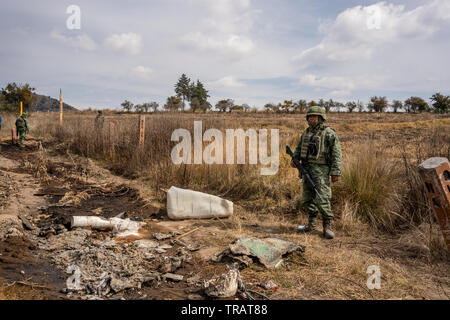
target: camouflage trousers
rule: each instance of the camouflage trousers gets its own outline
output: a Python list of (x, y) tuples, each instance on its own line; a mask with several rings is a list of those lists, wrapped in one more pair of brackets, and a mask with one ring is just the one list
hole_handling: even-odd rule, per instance
[(333, 215), (330, 202), (332, 194), (330, 184), (330, 177), (329, 175), (330, 167), (326, 165), (310, 164), (310, 173), (318, 191), (319, 191), (321, 199), (318, 196), (312, 187), (307, 182), (305, 178), (302, 179), (302, 195), (301, 204), (303, 209), (309, 216), (310, 220), (315, 220), (320, 212), (321, 215), (324, 222), (329, 222), (333, 219)]
[(18, 128), (17, 133), (19, 137), (19, 139), (20, 145), (24, 145), (24, 143), (26, 136), (26, 130), (24, 129), (19, 129)]

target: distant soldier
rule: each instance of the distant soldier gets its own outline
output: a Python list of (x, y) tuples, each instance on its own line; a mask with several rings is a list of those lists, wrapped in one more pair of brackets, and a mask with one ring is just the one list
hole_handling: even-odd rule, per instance
[[(297, 229), (300, 232), (306, 232), (317, 231), (316, 221), (319, 211), (323, 220), (323, 234), (326, 239), (334, 239), (334, 234), (331, 228), (331, 222), (333, 218), (330, 202), (331, 198), (330, 175), (332, 182), (337, 182), (341, 173), (341, 161), (342, 157), (340, 144), (336, 132), (323, 124), (326, 120), (326, 115), (324, 110), (318, 106), (312, 106), (308, 111), (306, 117), (309, 126), (303, 133), (299, 143), (294, 153), (294, 157), (303, 163), (302, 164), (309, 172), (313, 181), (316, 185), (320, 197), (308, 183), (303, 178), (302, 189), (302, 197), (301, 202), (303, 210), (309, 215), (309, 223), (304, 227), (299, 225)], [(292, 161), (291, 166), (295, 167)]]
[(95, 119), (95, 126), (98, 131), (102, 131), (103, 129), (105, 118), (103, 115), (103, 114), (102, 110), (98, 110), (98, 113)]
[(29, 131), (29, 127), (27, 117), (27, 113), (25, 112), (20, 116), (18, 117), (15, 123), (16, 129), (16, 135), (19, 136), (20, 146), (20, 147), (24, 147), (24, 141), (26, 137), (26, 135)]

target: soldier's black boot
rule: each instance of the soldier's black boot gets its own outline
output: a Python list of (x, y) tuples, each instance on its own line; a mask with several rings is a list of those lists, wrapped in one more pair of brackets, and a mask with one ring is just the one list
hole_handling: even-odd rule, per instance
[(306, 226), (298, 225), (297, 228), (297, 232), (302, 233), (308, 233), (313, 231), (317, 231), (318, 230), (316, 224), (316, 218), (311, 218), (310, 216), (308, 224)]
[(324, 221), (323, 224), (323, 236), (327, 239), (333, 239), (335, 235), (331, 228), (331, 224), (330, 221)]

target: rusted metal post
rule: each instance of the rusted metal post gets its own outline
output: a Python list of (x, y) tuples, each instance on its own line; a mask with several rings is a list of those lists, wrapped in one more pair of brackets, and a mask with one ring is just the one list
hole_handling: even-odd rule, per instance
[(142, 146), (144, 145), (145, 139), (145, 117), (144, 115), (140, 115), (139, 120), (139, 145)]
[(448, 249), (450, 252), (450, 164), (447, 158), (435, 157), (427, 160), (419, 165), (419, 171), (422, 178), (423, 179), (430, 203), (435, 213), (440, 226), (440, 229), (442, 233)]
[(15, 143), (15, 137), (16, 135), (15, 128), (11, 128), (11, 132), (12, 142), (13, 146)]

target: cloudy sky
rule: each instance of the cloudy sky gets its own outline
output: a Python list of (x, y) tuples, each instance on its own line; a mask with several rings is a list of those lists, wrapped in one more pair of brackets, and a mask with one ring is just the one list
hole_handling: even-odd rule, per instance
[[(427, 99), (435, 92), (450, 93), (450, 0), (421, 1), (417, 0), (371, 1), (355, 0), (324, 1), (312, 0), (170, 0), (98, 1), (76, 0), (66, 1), (39, 1), (17, 0), (0, 2), (0, 88), (9, 82), (30, 83), (38, 93), (57, 97), (61, 87), (66, 102), (80, 108), (118, 108), (125, 99), (138, 103), (153, 101), (163, 104), (167, 97), (174, 94), (173, 87), (180, 75), (185, 72), (192, 80), (201, 79), (211, 95), (210, 102), (214, 104), (220, 99), (233, 98), (236, 103), (244, 103), (261, 108), (268, 102), (277, 103), (286, 99), (335, 99), (342, 102), (359, 99), (366, 102), (371, 95), (383, 95), (391, 99), (403, 99), (414, 94)], [(80, 29), (68, 29), (78, 21), (67, 10), (72, 4), (80, 8)]]

